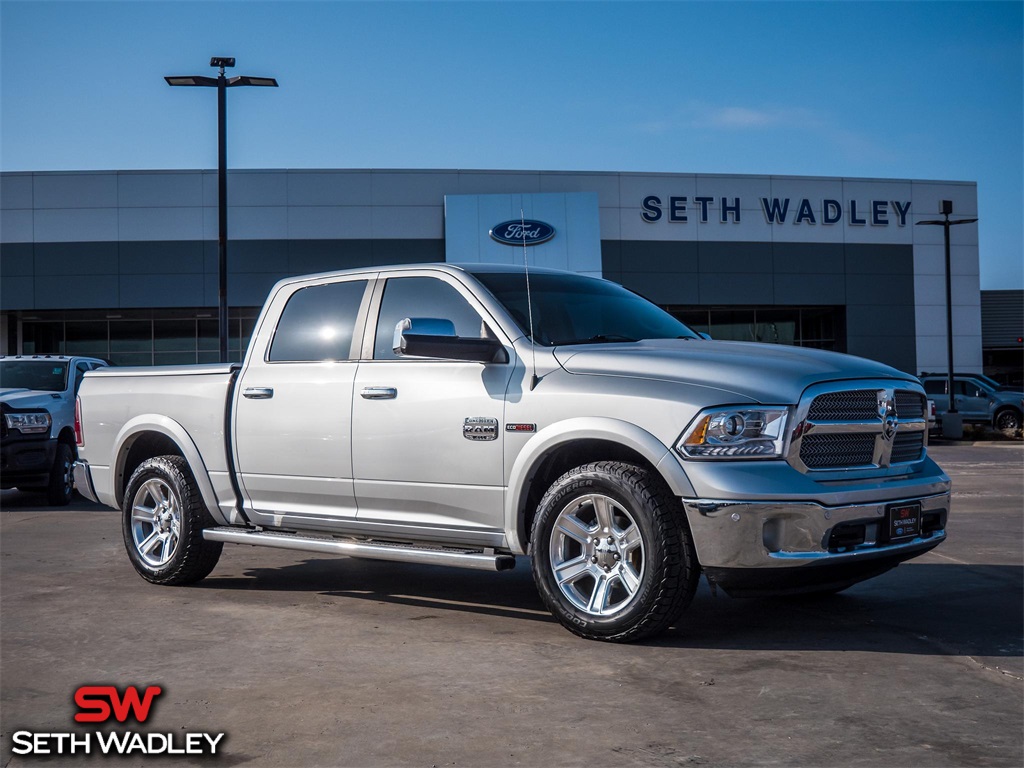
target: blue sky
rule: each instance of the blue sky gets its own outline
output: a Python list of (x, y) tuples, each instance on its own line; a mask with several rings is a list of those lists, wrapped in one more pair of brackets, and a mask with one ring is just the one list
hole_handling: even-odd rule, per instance
[(910, 3), (483, 2), (361, 3), (335, 2), (1, 2), (0, 16), (0, 168), (10, 171), (216, 167), (215, 90), (171, 88), (161, 78), (171, 74), (216, 74), (207, 64), (211, 55), (235, 56), (238, 74), (275, 76), (280, 89), (238, 88), (228, 94), (230, 168), (461, 168), (783, 174), (978, 181), (982, 288), (1024, 288), (1024, 59), (1022, 2)]

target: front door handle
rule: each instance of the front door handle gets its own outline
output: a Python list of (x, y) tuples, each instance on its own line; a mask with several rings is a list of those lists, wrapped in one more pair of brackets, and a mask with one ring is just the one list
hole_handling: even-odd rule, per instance
[(362, 398), (367, 399), (393, 399), (397, 397), (397, 389), (393, 387), (364, 387), (360, 393)]
[(269, 399), (273, 397), (274, 392), (273, 388), (267, 387), (247, 387), (243, 392), (243, 397), (250, 399)]

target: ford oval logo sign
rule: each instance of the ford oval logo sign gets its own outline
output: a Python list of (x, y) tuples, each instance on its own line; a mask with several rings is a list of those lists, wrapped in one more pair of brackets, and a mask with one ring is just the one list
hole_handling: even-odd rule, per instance
[(492, 238), (501, 243), (514, 246), (531, 245), (536, 245), (551, 239), (555, 234), (555, 228), (544, 222), (533, 220), (513, 220), (504, 222), (493, 227), (489, 233)]

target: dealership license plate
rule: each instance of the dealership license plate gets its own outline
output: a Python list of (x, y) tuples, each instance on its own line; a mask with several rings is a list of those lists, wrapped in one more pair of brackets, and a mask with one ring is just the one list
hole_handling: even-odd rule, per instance
[(917, 536), (920, 532), (921, 520), (921, 506), (920, 502), (910, 503), (888, 506), (889, 536), (890, 540), (900, 539)]

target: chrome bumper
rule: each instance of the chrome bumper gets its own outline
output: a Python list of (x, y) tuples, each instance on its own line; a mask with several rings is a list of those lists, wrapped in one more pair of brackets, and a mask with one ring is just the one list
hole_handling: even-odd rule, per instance
[[(945, 539), (946, 518), (950, 507), (950, 493), (828, 508), (813, 502), (761, 502), (682, 499), (701, 565), (706, 569), (774, 569), (798, 566), (852, 563), (858, 561), (889, 559), (897, 562), (926, 551)], [(913, 539), (888, 543), (886, 508), (904, 502), (921, 502), (922, 520), (928, 519), (932, 526)], [(864, 525), (864, 542), (848, 546), (830, 546), (833, 532), (842, 524)]]
[(75, 489), (88, 500), (98, 504), (100, 503), (93, 484), (89, 464), (83, 460), (78, 460), (73, 463), (72, 469)]

